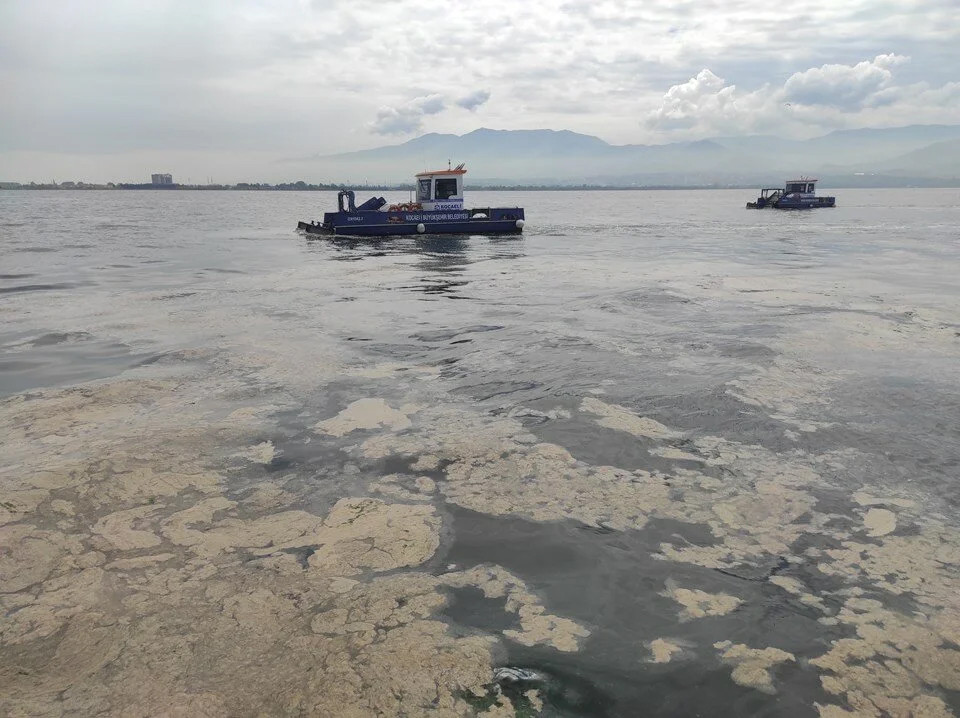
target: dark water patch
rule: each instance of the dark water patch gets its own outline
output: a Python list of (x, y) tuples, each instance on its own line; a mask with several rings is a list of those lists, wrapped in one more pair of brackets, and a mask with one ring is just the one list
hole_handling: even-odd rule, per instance
[(406, 285), (398, 288), (431, 295), (441, 295), (453, 299), (468, 299), (468, 297), (457, 296), (456, 292), (461, 288), (467, 285), (469, 282), (465, 280), (461, 281), (426, 278), (421, 278), (420, 284), (412, 285)]
[(648, 524), (657, 535), (664, 537), (664, 541), (674, 542), (678, 540), (681, 544), (704, 547), (714, 546), (719, 542), (708, 525), (685, 522), (673, 519), (659, 518), (651, 518)]
[(146, 357), (137, 363), (136, 366), (148, 366), (162, 362), (171, 356), (171, 352), (162, 352), (162, 353)]
[(297, 548), (291, 548), (281, 549), (281, 553), (284, 553), (292, 555), (296, 558), (300, 566), (306, 570), (310, 568), (309, 562), (309, 558), (315, 553), (315, 549), (311, 547), (299, 547)]
[(39, 367), (39, 363), (34, 361), (14, 360), (0, 360), (0, 374), (7, 372), (18, 372), (36, 369)]
[(416, 343), (386, 342), (381, 336), (378, 339), (364, 344), (364, 351), (372, 358), (381, 358), (393, 361), (401, 361), (413, 364), (426, 363), (433, 364), (437, 362), (434, 356), (433, 347), (426, 347), (422, 344)]
[(601, 397), (605, 401), (626, 406), (635, 414), (652, 418), (673, 429), (684, 431), (695, 431), (700, 434), (722, 436), (728, 439), (761, 446), (773, 451), (795, 449), (795, 444), (784, 435), (785, 428), (792, 428), (778, 419), (771, 418), (767, 409), (746, 403), (732, 394), (727, 385), (715, 385), (698, 392), (681, 394), (636, 396), (623, 399)]
[(101, 340), (85, 332), (49, 332), (19, 345), (16, 359), (0, 363), (0, 396), (9, 395), (41, 388), (68, 385), (74, 383), (110, 377), (139, 365), (145, 357), (132, 351), (130, 346), (123, 343)]
[(75, 332), (52, 332), (44, 334), (36, 338), (29, 342), (30, 345), (36, 347), (48, 346), (70, 342), (87, 341), (93, 338), (91, 334), (81, 331)]
[(185, 298), (193, 296), (199, 293), (195, 291), (184, 291), (174, 293), (161, 295), (153, 298), (154, 301), (162, 301)]
[(10, 273), (6, 274), (0, 274), (0, 280), (5, 280), (24, 279), (33, 277), (38, 275), (31, 273)]
[(478, 588), (470, 586), (448, 589), (449, 599), (444, 611), (443, 615), (459, 625), (482, 629), (487, 632), (496, 632), (519, 627), (518, 617), (506, 610), (507, 597), (489, 598)]
[[(240, 501), (242, 507), (252, 491), (267, 483), (288, 493), (281, 505), (313, 513), (318, 516), (325, 516), (339, 499), (348, 496), (364, 495), (370, 476), (362, 473), (342, 450), (342, 443), (315, 437), (310, 430), (304, 431), (302, 424), (297, 426), (290, 415), (280, 415), (281, 425), (269, 438), (275, 446), (275, 456), (265, 464), (234, 456), (230, 459), (234, 465), (226, 495), (233, 500)], [(251, 440), (251, 446), (269, 439)], [(263, 511), (257, 508), (254, 513)]]
[(459, 332), (455, 330), (435, 330), (437, 331), (422, 332), (412, 335), (412, 337), (427, 343), (444, 342), (458, 336)]
[(302, 318), (304, 314), (290, 310), (274, 310), (265, 312), (266, 316), (268, 316), (279, 319), (289, 319), (293, 320)]
[(650, 453), (650, 449), (660, 444), (652, 440), (636, 437), (627, 433), (603, 427), (581, 415), (570, 418), (546, 422), (530, 429), (540, 441), (560, 445), (567, 449), (575, 459), (594, 465), (607, 465), (629, 470), (663, 471), (668, 472), (678, 466), (685, 466), (691, 463), (660, 458)]
[[(734, 416), (744, 407), (742, 403), (722, 395), (723, 386), (717, 390), (718, 383), (741, 375), (740, 359), (717, 359), (714, 351), (705, 352), (710, 357), (693, 365), (688, 371), (679, 372), (668, 366), (671, 358), (689, 352), (683, 349), (624, 339), (624, 349), (632, 353), (626, 358), (618, 346), (597, 345), (587, 337), (532, 331), (528, 328), (512, 327), (498, 332), (473, 336), (475, 342), (470, 347), (469, 369), (444, 371), (443, 377), (457, 385), (457, 393), (472, 395), (478, 402), (498, 393), (487, 390), (506, 379), (511, 383), (525, 383), (537, 388), (510, 396), (516, 404), (551, 399), (558, 401), (608, 391), (598, 397), (605, 402), (629, 406), (639, 400), (649, 400), (659, 395), (673, 396), (716, 391), (719, 399), (734, 408)], [(447, 357), (464, 357), (466, 347), (448, 344), (449, 339), (456, 336), (453, 330), (446, 329), (424, 334), (433, 350), (429, 356), (432, 363)], [(477, 394), (471, 394), (472, 387), (479, 387)], [(410, 359), (415, 362), (418, 358), (411, 353)]]
[(411, 472), (414, 458), (394, 456), (359, 466), (346, 449), (381, 429), (358, 429), (339, 437), (326, 435), (315, 428), (316, 424), (337, 415), (340, 411), (359, 397), (371, 394), (358, 391), (356, 384), (336, 383), (326, 387), (326, 391), (305, 398), (307, 402), (299, 409), (279, 411), (270, 420), (276, 428), (272, 434), (253, 443), (269, 440), (275, 445), (275, 457), (267, 464), (249, 465), (231, 485), (231, 491), (240, 491), (263, 480), (280, 481), (298, 498), (298, 506), (323, 516), (340, 497), (366, 494), (369, 483), (389, 474), (403, 474), (426, 475), (423, 471)]
[[(542, 598), (548, 612), (576, 620), (592, 631), (577, 653), (563, 653), (545, 646), (527, 647), (509, 641), (507, 665), (542, 670), (550, 674), (574, 676), (595, 687), (610, 704), (609, 716), (635, 716), (641, 706), (645, 715), (713, 715), (716, 704), (748, 706), (753, 715), (779, 715), (785, 704), (791, 707), (790, 715), (814, 715), (813, 700), (826, 701), (816, 672), (793, 662), (773, 668), (778, 694), (774, 697), (732, 683), (730, 666), (723, 665), (713, 643), (728, 640), (755, 648), (774, 646), (806, 659), (824, 653), (831, 639), (844, 635), (845, 629), (821, 626), (816, 620), (821, 614), (800, 604), (769, 583), (738, 578), (706, 568), (654, 559), (661, 542), (670, 541), (680, 530), (699, 542), (711, 540), (703, 526), (690, 531), (676, 522), (651, 521), (642, 531), (587, 530), (575, 521), (543, 522), (492, 516), (450, 506), (453, 539), (445, 559), (462, 566), (489, 563), (501, 565), (519, 577)], [(744, 602), (730, 614), (680, 621), (681, 605), (664, 594), (669, 582), (681, 587), (735, 596)], [(683, 659), (669, 664), (652, 664), (645, 643), (664, 636), (685, 646)], [(768, 569), (777, 569), (782, 563), (774, 556)]]
[(626, 303), (648, 306), (657, 305), (664, 305), (668, 306), (689, 304), (694, 303), (692, 299), (667, 291), (635, 290), (619, 295), (619, 298)]
[(833, 391), (827, 419), (832, 420), (831, 426), (799, 436), (803, 445), (845, 447), (855, 449), (848, 457), (841, 455), (836, 459), (842, 466), (834, 471), (839, 481), (887, 487), (895, 496), (906, 488), (912, 494), (921, 494), (932, 506), (939, 501), (950, 514), (960, 503), (960, 484), (955, 480), (960, 466), (960, 395), (955, 386), (946, 383), (908, 380), (903, 382), (862, 378), (846, 383)]
[(172, 365), (170, 366), (181, 365), (188, 363), (202, 361), (205, 357), (198, 355), (192, 355), (189, 350), (184, 351), (176, 350), (171, 350), (149, 355), (141, 354), (141, 359), (134, 364), (134, 366), (148, 366), (157, 364)]
[(763, 583), (787, 570), (791, 566), (785, 556), (773, 556), (762, 562), (731, 568), (714, 568), (718, 573), (744, 581), (759, 582)]
[(51, 253), (59, 251), (63, 247), (62, 246), (50, 247), (45, 247), (39, 246), (16, 248), (12, 250), (13, 252), (28, 253)]
[(465, 393), (473, 397), (478, 401), (485, 401), (495, 397), (511, 396), (519, 392), (529, 392), (538, 388), (542, 384), (532, 381), (512, 381), (504, 380), (504, 381), (458, 386), (456, 392)]
[(271, 473), (277, 473), (286, 472), (294, 468), (296, 464), (292, 458), (284, 456), (277, 456), (265, 465), (266, 470)]
[(10, 287), (0, 287), (0, 294), (8, 294), (29, 292), (42, 291), (51, 291), (72, 289), (91, 284), (88, 282), (75, 283), (63, 282), (65, 283), (34, 284), (22, 285)]
[(222, 268), (212, 267), (205, 267), (202, 271), (227, 274), (247, 274), (247, 272), (242, 270)]
[(504, 325), (474, 325), (460, 328), (419, 332), (410, 336), (426, 343), (439, 343), (448, 341), (464, 334), (484, 333), (493, 332), (504, 329)]
[(765, 345), (753, 342), (733, 340), (715, 340), (704, 347), (716, 352), (720, 356), (727, 358), (755, 361), (766, 363), (771, 362), (779, 353)]

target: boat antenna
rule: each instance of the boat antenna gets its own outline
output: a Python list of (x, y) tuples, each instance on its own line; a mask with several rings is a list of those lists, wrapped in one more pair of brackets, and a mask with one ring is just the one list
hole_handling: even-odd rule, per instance
[(448, 157), (448, 171), (450, 170), (451, 166), (451, 161)]

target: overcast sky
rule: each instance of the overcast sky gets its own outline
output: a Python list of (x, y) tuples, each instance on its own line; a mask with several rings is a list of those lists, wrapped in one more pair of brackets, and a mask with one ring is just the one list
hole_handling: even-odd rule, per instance
[(800, 3), (735, 0), (542, 0), (473, 2), (333, 0), (149, 0), (0, 0), (0, 179), (145, 180), (151, 171), (172, 171), (180, 181), (292, 180), (280, 158), (353, 150), (401, 142), (426, 132), (464, 133), (479, 127), (568, 129), (595, 135), (612, 143), (657, 143), (722, 135), (781, 132), (792, 137), (814, 136), (836, 128), (960, 122), (960, 0), (805, 0)]

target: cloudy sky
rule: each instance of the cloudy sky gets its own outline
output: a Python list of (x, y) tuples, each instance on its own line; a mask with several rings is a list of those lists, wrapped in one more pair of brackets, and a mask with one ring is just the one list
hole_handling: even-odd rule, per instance
[(445, 2), (422, 0), (148, 0), (0, 0), (0, 180), (145, 180), (151, 171), (171, 171), (182, 181), (290, 180), (290, 166), (277, 160), (399, 143), (425, 132), (465, 133), (478, 127), (568, 129), (595, 135), (613, 143), (658, 143), (723, 135), (781, 132), (792, 137), (814, 136), (836, 128), (960, 122), (960, 0), (805, 0), (800, 3), (733, 0), (552, 0)]

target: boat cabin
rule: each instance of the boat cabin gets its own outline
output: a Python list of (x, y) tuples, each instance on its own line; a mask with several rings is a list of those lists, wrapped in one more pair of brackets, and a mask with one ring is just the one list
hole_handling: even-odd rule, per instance
[(803, 194), (815, 194), (815, 183), (819, 180), (813, 179), (801, 179), (799, 180), (791, 180), (786, 183), (785, 194), (790, 194), (794, 193)]
[(416, 174), (416, 200), (425, 211), (456, 209), (463, 209), (463, 177), (466, 173), (465, 165), (461, 164), (452, 169), (428, 171)]

